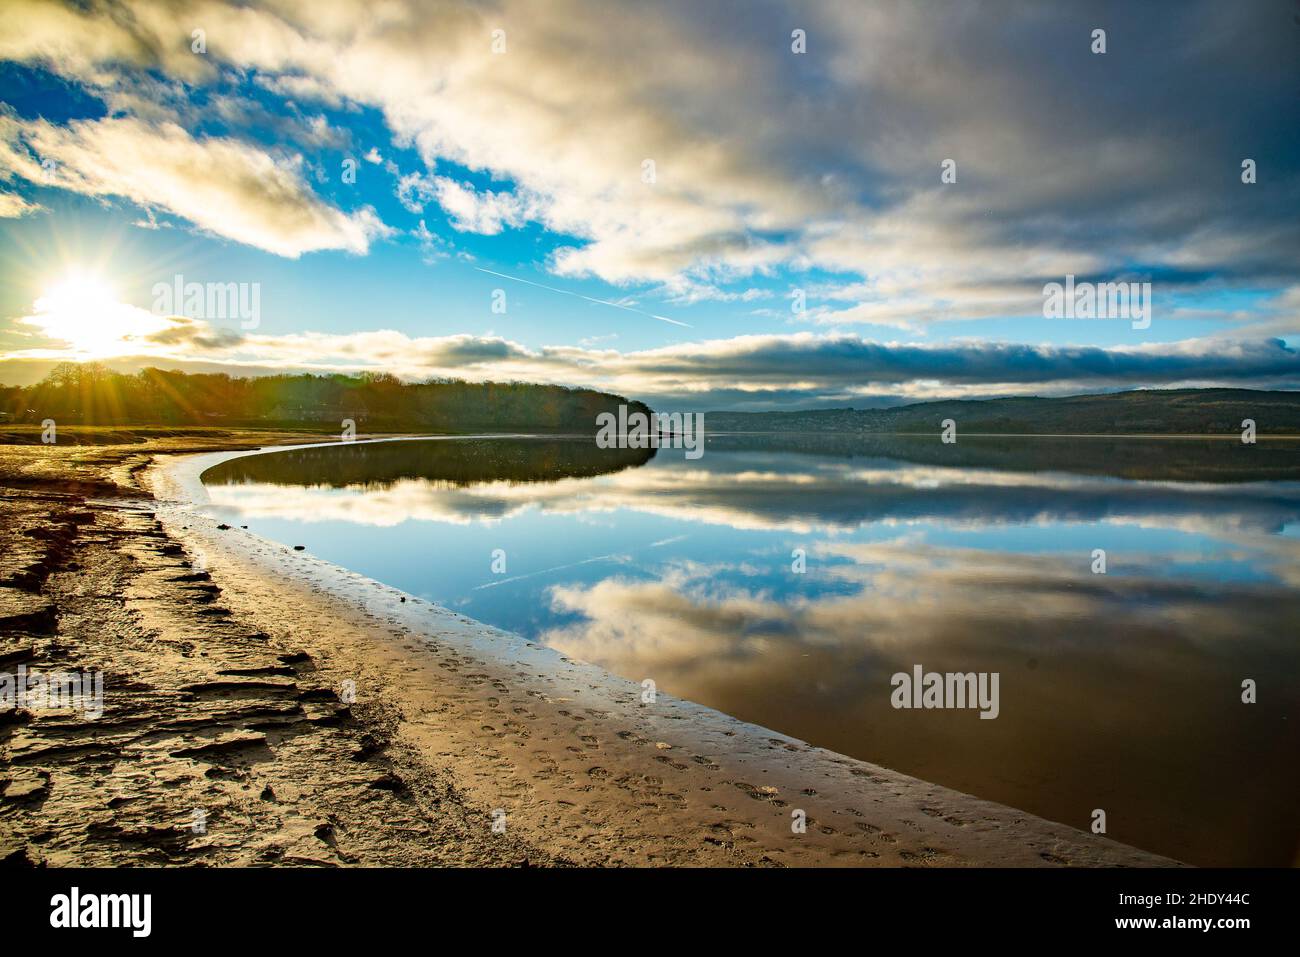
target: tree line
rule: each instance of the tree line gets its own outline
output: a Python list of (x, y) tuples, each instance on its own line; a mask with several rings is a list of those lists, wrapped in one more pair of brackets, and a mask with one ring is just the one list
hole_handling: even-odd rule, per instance
[(287, 374), (240, 378), (222, 373), (188, 373), (148, 367), (135, 374), (118, 373), (98, 363), (60, 363), (42, 381), (28, 387), (0, 387), (0, 420), (39, 423), (50, 418), (61, 424), (109, 426), (194, 425), (338, 430), (348, 418), (362, 431), (405, 431), (456, 432), (530, 430), (595, 432), (598, 414), (617, 411), (620, 404), (648, 413), (646, 405), (592, 389), (517, 382), (470, 382), (454, 379), (433, 379), (409, 384), (388, 373), (334, 374)]

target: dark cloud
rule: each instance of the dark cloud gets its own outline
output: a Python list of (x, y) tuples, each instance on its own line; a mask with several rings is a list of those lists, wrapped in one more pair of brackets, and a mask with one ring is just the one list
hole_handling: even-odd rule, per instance
[(204, 322), (197, 322), (185, 317), (173, 316), (171, 327), (145, 336), (146, 341), (159, 346), (178, 346), (185, 345), (206, 350), (216, 350), (233, 348), (241, 344), (245, 338), (243, 334), (232, 329), (215, 328)]
[[(626, 357), (640, 374), (660, 378), (701, 379), (717, 383), (728, 397), (788, 401), (799, 396), (789, 388), (795, 381), (813, 384), (802, 392), (805, 399), (824, 397), (827, 392), (868, 391), (872, 388), (931, 381), (950, 387), (955, 394), (967, 386), (990, 385), (1021, 386), (1039, 384), (1057, 389), (1065, 384), (1086, 392), (1108, 387), (1205, 382), (1293, 387), (1300, 382), (1300, 353), (1278, 338), (1243, 342), (1202, 341), (1125, 350), (1075, 346), (1059, 347), (1004, 343), (966, 343), (935, 346), (891, 345), (849, 336), (809, 337), (744, 339), (721, 350), (683, 346), (675, 350)], [(748, 390), (727, 390), (726, 382), (746, 382)]]

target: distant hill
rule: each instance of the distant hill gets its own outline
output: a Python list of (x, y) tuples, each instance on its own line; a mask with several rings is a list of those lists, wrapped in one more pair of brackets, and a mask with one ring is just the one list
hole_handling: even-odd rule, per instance
[(939, 433), (943, 419), (953, 419), (960, 433), (1068, 435), (1073, 434), (1168, 434), (1199, 435), (1240, 434), (1242, 420), (1253, 419), (1260, 435), (1300, 434), (1300, 392), (1264, 391), (1237, 389), (1190, 389), (1182, 390), (1147, 390), (1053, 398), (1027, 397), (975, 400), (943, 400), (875, 410), (837, 409), (784, 412), (709, 412), (704, 416), (708, 432)]

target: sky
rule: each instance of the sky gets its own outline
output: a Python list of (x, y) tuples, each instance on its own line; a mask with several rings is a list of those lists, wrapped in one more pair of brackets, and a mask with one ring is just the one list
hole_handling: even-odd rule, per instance
[[(867, 407), (930, 399), (1178, 387), (1300, 388), (1300, 6), (1293, 0), (1077, 3), (711, 2), (340, 0), (46, 2), (7, 0), (0, 22), (0, 384), (29, 384), (66, 359), (249, 375), (286, 371), (388, 371), (410, 380), (441, 376), (598, 386), (670, 410)], [(1148, 320), (1049, 316), (1044, 286), (1127, 282), (1151, 290)]]

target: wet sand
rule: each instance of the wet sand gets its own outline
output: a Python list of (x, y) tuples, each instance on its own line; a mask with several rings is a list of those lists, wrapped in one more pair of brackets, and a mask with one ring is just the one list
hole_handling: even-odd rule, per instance
[(238, 528), (222, 529), (205, 508), (199, 473), (236, 449), (309, 437), (232, 435), (175, 436), (116, 446), (0, 446), (0, 670), (103, 670), (106, 713), (96, 721), (68, 709), (0, 713), (0, 858), (13, 865), (240, 865), (1155, 866), (1167, 859), (831, 752), (661, 693), (647, 703), (641, 686)]

